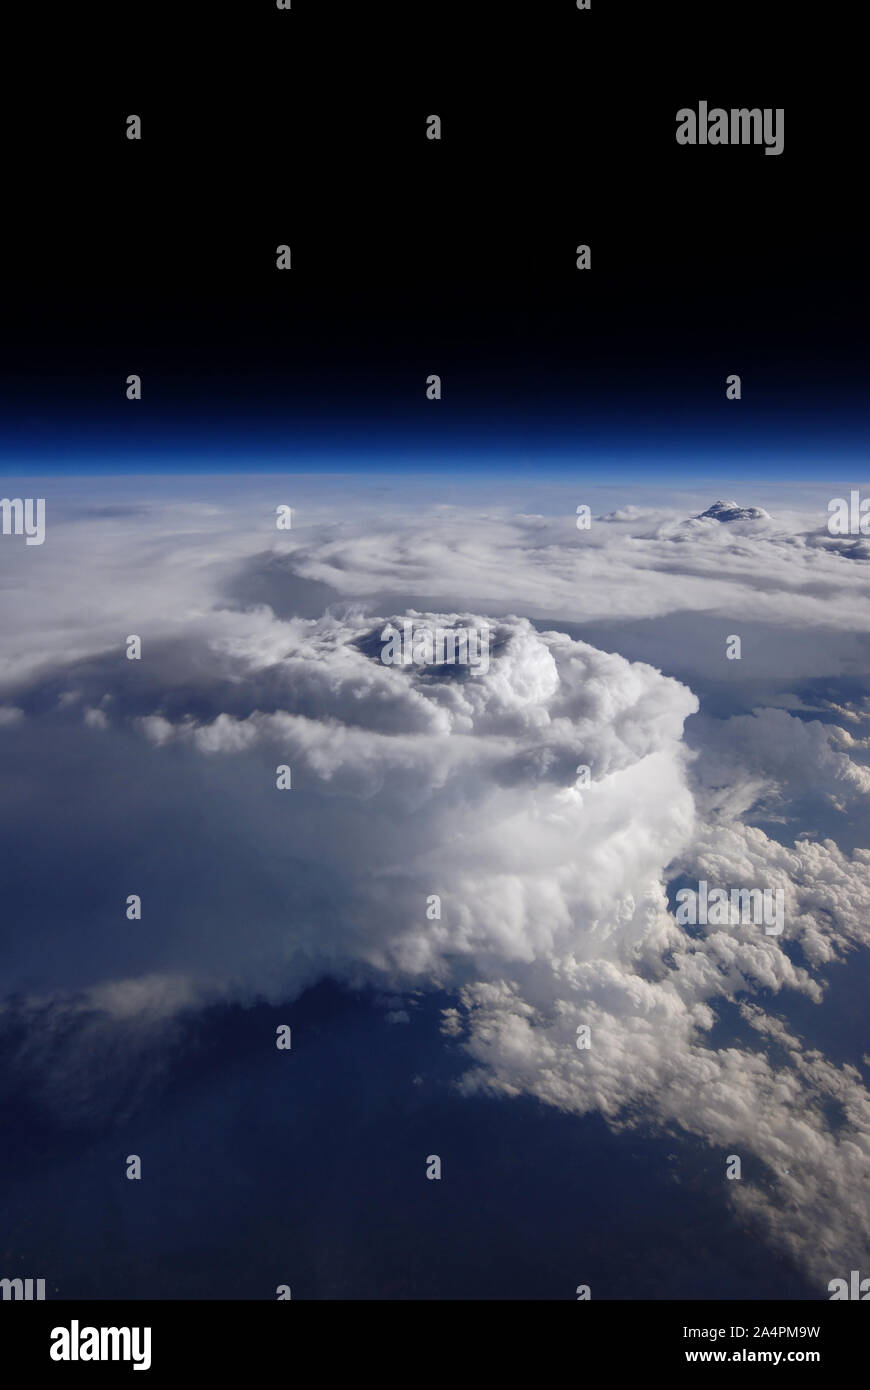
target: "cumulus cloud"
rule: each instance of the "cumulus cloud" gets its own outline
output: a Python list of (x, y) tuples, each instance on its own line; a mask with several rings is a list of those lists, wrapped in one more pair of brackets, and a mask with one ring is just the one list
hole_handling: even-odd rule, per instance
[[(413, 980), (449, 981), (463, 959), (471, 970), (500, 970), (506, 961), (538, 958), (555, 952), (627, 950), (661, 904), (660, 871), (690, 835), (694, 817), (681, 740), (684, 719), (698, 707), (691, 691), (653, 670), (554, 632), (539, 634), (525, 618), (492, 620), (494, 652), (488, 672), (468, 670), (466, 680), (430, 667), (385, 665), (378, 657), (385, 618), (298, 620), (279, 625), (268, 648), (272, 710), (260, 709), (264, 615), (249, 630), (223, 634), (215, 653), (215, 680), (232, 680), (246, 703), (240, 712), (207, 718), (133, 713), (128, 726), (153, 748), (148, 770), (158, 775), (175, 748), (184, 768), (217, 760), (223, 786), (238, 778), (235, 794), (247, 815), (245, 837), (289, 858), (290, 900), (298, 889), (297, 861), (304, 856), (306, 884), (315, 864), (322, 884), (321, 904), (332, 903), (335, 916), (328, 933), (314, 916), (258, 929), (265, 950), (258, 987), (279, 997), (317, 969), (367, 967)], [(280, 764), (292, 768), (293, 835), (284, 830), (275, 773)], [(480, 615), (417, 614), (417, 621), (434, 626), (483, 624)], [(251, 942), (250, 933), (236, 939), (234, 969), (247, 973)], [(440, 920), (427, 919), (426, 898), (433, 893), (443, 902)], [(579, 768), (589, 769), (589, 786), (579, 786)]]

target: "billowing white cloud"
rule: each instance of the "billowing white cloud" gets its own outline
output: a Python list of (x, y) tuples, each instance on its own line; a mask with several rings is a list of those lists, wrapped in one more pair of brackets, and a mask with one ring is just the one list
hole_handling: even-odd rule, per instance
[[(271, 785), (278, 765), (292, 768), (292, 794), (304, 799), (307, 849), (327, 874), (346, 878), (355, 900), (356, 921), (339, 930), (348, 959), (413, 980), (450, 982), (458, 957), (477, 970), (501, 969), (506, 961), (548, 958), (554, 953), (627, 952), (662, 908), (662, 868), (688, 840), (693, 826), (693, 803), (686, 781), (682, 727), (698, 703), (685, 687), (653, 670), (556, 633), (539, 633), (523, 618), (491, 620), (493, 652), (489, 669), (386, 665), (380, 659), (385, 616), (361, 622), (330, 618), (284, 624), (280, 709), (202, 722), (151, 715), (136, 720), (143, 735), (162, 750), (175, 742), (208, 757), (256, 754)], [(231, 643), (242, 685), (256, 687), (259, 644)], [(423, 627), (484, 626), (482, 615), (417, 614)], [(429, 895), (441, 898), (440, 917), (426, 916)], [(580, 785), (579, 768), (589, 769), (590, 785)], [(373, 851), (376, 838), (390, 849)]]

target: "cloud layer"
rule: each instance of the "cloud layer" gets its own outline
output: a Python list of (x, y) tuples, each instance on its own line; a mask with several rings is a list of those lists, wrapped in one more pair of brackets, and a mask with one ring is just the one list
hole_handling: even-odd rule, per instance
[[(798, 675), (811, 681), (831, 665), (807, 644), (808, 631), (833, 644), (845, 676), (862, 672), (870, 567), (825, 542), (819, 530), (725, 507), (708, 516), (628, 505), (598, 516), (586, 533), (568, 516), (493, 515), (452, 507), (390, 515), (387, 537), (374, 512), (345, 523), (318, 517), (276, 540), (219, 502), (72, 510), (43, 548), (11, 555), (0, 711), (11, 894), (27, 908), (3, 945), (4, 1020), (35, 1086), (64, 1049), (94, 1063), (124, 1036), (162, 1067), (160, 1042), (185, 1013), (215, 998), (288, 1000), (324, 975), (393, 992), (390, 1021), (405, 1022), (402, 991), (446, 987), (456, 998), (444, 1016), (445, 1046), (462, 1045), (471, 1063), (463, 1088), (535, 1097), (569, 1112), (601, 1111), (612, 1125), (682, 1128), (721, 1152), (747, 1159), (747, 1179), (727, 1186), (739, 1215), (824, 1283), (861, 1262), (870, 1229), (870, 1108), (860, 1069), (803, 1043), (783, 1016), (790, 998), (824, 1006), (827, 967), (861, 958), (870, 943), (870, 851), (792, 821), (796, 815), (864, 817), (870, 784), (865, 704), (850, 692), (822, 698), (785, 681), (775, 704), (722, 718), (702, 713), (692, 688), (664, 672), (692, 666), (672, 629), (654, 666), (578, 638), (564, 628), (589, 623), (668, 622), (690, 616), (716, 630), (762, 621), (784, 635)], [(787, 904), (782, 938), (755, 927), (683, 929), (675, 922), (668, 888), (700, 877), (722, 886), (782, 888)], [(494, 642), (488, 671), (384, 665), (379, 633), (410, 615), (429, 626), (489, 625)], [(712, 1041), (724, 1005), (738, 1009), (744, 1033), (726, 1046)], [(698, 674), (734, 679), (717, 637)], [(129, 892), (143, 895), (143, 922), (127, 923), (122, 908)], [(128, 634), (142, 636), (142, 662), (125, 659)], [(276, 770), (290, 766), (293, 790), (277, 790)], [(580, 1026), (591, 1028), (591, 1046), (576, 1047)]]

